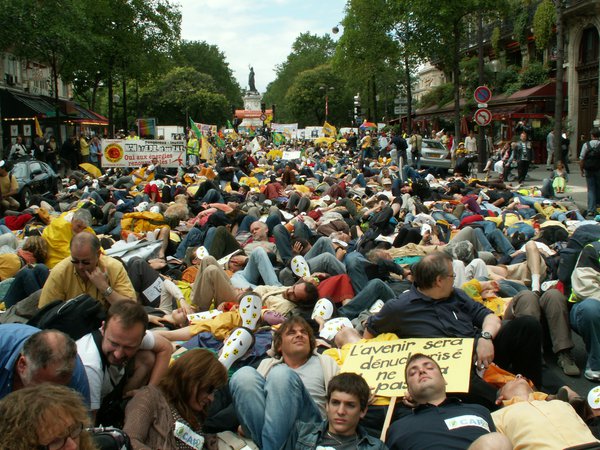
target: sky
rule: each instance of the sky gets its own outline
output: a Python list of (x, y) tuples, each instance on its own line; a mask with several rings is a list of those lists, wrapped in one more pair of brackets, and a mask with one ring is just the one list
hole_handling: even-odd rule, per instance
[(186, 40), (205, 41), (218, 47), (224, 54), (229, 66), (242, 89), (248, 89), (249, 65), (254, 66), (256, 87), (259, 92), (264, 93), (268, 84), (276, 78), (276, 65), (284, 62), (291, 49), (293, 43), (300, 33), (307, 32), (318, 35), (331, 34), (331, 29), (341, 21), (344, 16), (345, 0), (236, 0), (179, 0), (182, 16), (182, 24), (181, 37)]

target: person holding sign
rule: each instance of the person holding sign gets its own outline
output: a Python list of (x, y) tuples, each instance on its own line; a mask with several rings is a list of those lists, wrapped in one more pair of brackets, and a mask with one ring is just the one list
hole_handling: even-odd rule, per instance
[(290, 434), (284, 450), (310, 450), (323, 448), (339, 450), (347, 449), (370, 450), (382, 450), (386, 448), (380, 440), (372, 437), (359, 425), (359, 421), (366, 415), (370, 394), (369, 386), (361, 376), (354, 373), (342, 373), (332, 378), (327, 388), (327, 401), (326, 406), (327, 418), (319, 427), (312, 423), (306, 423), (300, 422), (296, 424), (296, 429)]
[[(390, 450), (430, 448), (465, 449), (482, 437), (496, 431), (492, 417), (487, 409), (480, 405), (463, 403), (458, 399), (446, 397), (446, 382), (436, 361), (423, 354), (415, 353), (408, 361), (405, 367), (405, 377), (408, 388), (408, 399), (416, 405), (412, 414), (395, 421), (389, 428), (386, 444)], [(505, 446), (489, 446), (486, 448), (512, 448), (503, 436), (495, 434), (496, 442), (504, 442)]]
[[(426, 256), (413, 266), (413, 274), (414, 284), (411, 289), (400, 296), (387, 301), (379, 313), (369, 318), (364, 336), (368, 339), (381, 333), (395, 333), (400, 338), (414, 338), (455, 337), (476, 338), (474, 361), (476, 371), (484, 371), (493, 361), (501, 367), (514, 373), (522, 373), (537, 385), (541, 385), (541, 325), (535, 318), (528, 316), (518, 317), (502, 325), (501, 321), (491, 310), (469, 298), (465, 292), (453, 286), (455, 276), (452, 259), (447, 253), (436, 251)], [(469, 394), (469, 399), (493, 408), (495, 400), (495, 389), (472, 372)]]

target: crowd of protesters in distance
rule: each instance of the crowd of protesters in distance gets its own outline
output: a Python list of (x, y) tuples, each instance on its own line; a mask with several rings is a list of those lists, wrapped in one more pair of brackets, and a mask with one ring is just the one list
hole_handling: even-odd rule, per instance
[[(564, 448), (597, 442), (596, 405), (546, 371), (544, 360), (555, 362), (565, 375), (600, 382), (600, 217), (596, 210), (600, 196), (591, 196), (587, 210), (582, 212), (568, 195), (566, 161), (556, 160), (556, 170), (538, 187), (525, 182), (532, 154), (526, 127), (522, 125), (513, 142), (486, 142), (491, 157), (481, 177), (470, 170), (469, 156), (478, 151), (473, 133), (460, 142), (443, 131), (417, 130), (410, 134), (363, 129), (320, 142), (293, 140), (275, 146), (270, 136), (210, 138), (217, 153), (206, 160), (192, 131), (187, 136), (188, 164), (163, 168), (155, 158), (137, 167), (102, 167), (102, 142), (99, 138), (73, 137), (59, 148), (50, 140), (15, 148), (0, 164), (2, 215), (0, 222), (0, 323), (1, 395), (2, 426), (8, 448), (95, 448), (87, 428), (94, 423), (122, 427), (136, 448), (234, 448), (233, 441), (261, 449), (437, 448)], [(379, 441), (390, 399), (372, 393), (362, 376), (339, 372), (351, 346), (366, 342), (443, 337), (474, 338), (473, 361), (467, 393), (447, 393), (442, 370), (433, 356), (413, 355), (399, 371), (405, 374), (408, 391), (393, 407), (393, 422)], [(58, 194), (40, 193), (24, 204), (11, 173), (13, 164), (30, 157), (45, 161), (65, 177)], [(87, 305), (78, 319), (60, 330), (42, 330), (45, 318), (56, 318), (56, 305), (74, 299)], [(599, 131), (594, 129), (579, 156), (591, 191), (600, 166)], [(421, 149), (434, 139), (448, 149), (449, 166), (429, 164)], [(573, 358), (573, 332), (582, 337), (587, 353), (585, 364)], [(509, 182), (513, 165), (518, 173), (516, 182)], [(134, 130), (125, 138), (138, 139)]]

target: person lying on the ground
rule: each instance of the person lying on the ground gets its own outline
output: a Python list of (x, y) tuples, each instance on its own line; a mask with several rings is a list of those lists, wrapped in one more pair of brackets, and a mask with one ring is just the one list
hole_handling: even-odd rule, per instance
[(43, 230), (42, 237), (46, 240), (48, 247), (48, 255), (45, 264), (51, 269), (61, 261), (70, 256), (70, 243), (74, 236), (83, 231), (94, 234), (94, 232), (90, 227), (92, 224), (92, 214), (86, 209), (77, 209), (76, 211), (72, 211), (52, 220), (50, 224)]
[[(446, 382), (439, 366), (431, 357), (418, 353), (411, 356), (408, 360), (405, 367), (405, 378), (408, 389), (407, 401), (414, 403), (413, 414), (404, 417), (396, 421), (390, 426), (386, 440), (386, 445), (392, 450), (419, 448), (430, 446), (437, 448), (452, 449), (463, 449), (468, 447), (483, 436), (496, 431), (492, 417), (487, 409), (480, 405), (463, 403), (456, 398), (446, 397)], [(505, 437), (497, 434), (491, 438), (500, 443), (505, 442)], [(492, 448), (508, 448), (505, 446)]]
[(514, 448), (569, 448), (583, 446), (584, 444), (599, 443), (590, 430), (569, 403), (558, 399), (549, 400), (547, 394), (534, 391), (525, 378), (518, 374), (515, 379), (507, 383), (499, 390), (497, 402), (502, 408), (492, 413), (492, 417), (497, 430), (508, 438)]

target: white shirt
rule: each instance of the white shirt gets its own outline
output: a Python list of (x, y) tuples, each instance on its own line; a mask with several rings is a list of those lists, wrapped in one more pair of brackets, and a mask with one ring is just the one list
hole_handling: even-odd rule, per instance
[[(109, 365), (103, 372), (102, 363), (99, 351), (94, 341), (92, 333), (89, 333), (76, 341), (78, 353), (84, 365), (90, 389), (90, 409), (94, 411), (99, 409), (103, 398), (110, 393), (121, 380), (124, 374), (124, 367), (121, 367)], [(154, 348), (155, 342), (155, 336), (147, 330), (140, 346), (139, 350), (150, 350)]]

